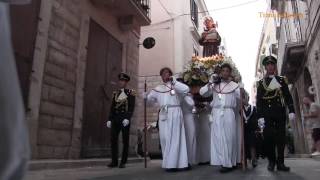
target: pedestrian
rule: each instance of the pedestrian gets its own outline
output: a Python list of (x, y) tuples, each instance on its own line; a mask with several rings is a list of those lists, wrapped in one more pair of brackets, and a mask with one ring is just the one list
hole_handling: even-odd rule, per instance
[(10, 20), (10, 4), (28, 4), (30, 0), (0, 0), (0, 180), (23, 180), (26, 172), (29, 158), (30, 158), (30, 149), (28, 133), (27, 129), (24, 104), (20, 87), (11, 39)]
[(303, 102), (304, 104), (307, 108), (308, 112), (305, 113), (304, 116), (308, 125), (312, 130), (313, 148), (311, 148), (315, 151), (310, 155), (315, 156), (320, 156), (320, 105), (317, 103), (312, 101), (311, 97), (306, 96), (306, 97), (303, 98)]
[(266, 70), (266, 76), (257, 82), (257, 108), (258, 120), (259, 126), (263, 127), (263, 132), (264, 142), (269, 163), (268, 168), (269, 171), (274, 171), (276, 165), (278, 171), (290, 171), (289, 167), (285, 166), (284, 161), (284, 152), (286, 141), (286, 123), (287, 115), (286, 106), (289, 110), (289, 120), (294, 120), (295, 118), (293, 100), (288, 87), (288, 82), (285, 77), (276, 75), (276, 69), (277, 59), (272, 56), (268, 56), (263, 59), (262, 63)]
[(211, 131), (211, 165), (216, 165), (221, 166), (220, 172), (224, 173), (232, 171), (237, 165), (238, 161), (239, 150), (238, 137), (239, 137), (237, 124), (241, 124), (236, 122), (241, 119), (237, 119), (239, 112), (238, 106), (240, 101), (240, 89), (238, 84), (230, 80), (230, 76), (232, 72), (232, 68), (230, 64), (226, 63), (221, 66), (221, 74), (220, 72), (221, 81), (215, 81), (211, 79), (209, 83), (200, 89), (200, 95), (207, 97), (213, 94), (213, 100), (211, 103), (212, 109), (210, 121)]
[(138, 157), (144, 157), (143, 144), (143, 130), (138, 129), (137, 132), (137, 142), (136, 153)]
[[(195, 116), (194, 112), (195, 108), (195, 103), (193, 99), (193, 95), (191, 93), (184, 94), (184, 96), (181, 96), (181, 106), (183, 114), (185, 131), (186, 137), (187, 150), (189, 165), (189, 167), (196, 164), (196, 159), (197, 151), (196, 153), (197, 147), (196, 131), (195, 120)], [(178, 78), (177, 80), (182, 83), (184, 83), (182, 78)]]
[(162, 167), (168, 171), (172, 171), (181, 170), (188, 168), (188, 160), (186, 139), (186, 135), (183, 117), (183, 113), (181, 107), (181, 97), (185, 96), (189, 91), (189, 87), (182, 83), (177, 81), (175, 77), (172, 76), (172, 72), (170, 68), (165, 67), (160, 70), (160, 75), (162, 79), (163, 83), (157, 86), (153, 89), (147, 94), (143, 94), (144, 98), (146, 98), (149, 104), (156, 104), (160, 106), (159, 119), (159, 131), (160, 141), (163, 159), (162, 163)]
[(257, 165), (257, 133), (259, 130), (257, 119), (256, 107), (253, 107), (255, 106), (249, 104), (249, 96), (247, 92), (245, 92), (243, 98), (243, 111), (244, 131), (244, 135), (245, 151), (246, 159), (251, 160), (251, 164), (254, 169)]
[(134, 111), (135, 103), (135, 98), (136, 94), (134, 90), (126, 88), (127, 84), (130, 80), (130, 77), (124, 73), (120, 73), (118, 76), (118, 84), (120, 89), (113, 92), (112, 102), (108, 120), (106, 124), (108, 128), (111, 128), (111, 140), (112, 162), (107, 166), (111, 168), (118, 166), (118, 147), (119, 133), (122, 132), (122, 141), (123, 145), (122, 158), (120, 163), (119, 168), (125, 168), (125, 164), (127, 163), (129, 145), (130, 127), (130, 121), (132, 117)]
[(211, 110), (210, 103), (200, 101), (200, 98), (196, 98), (198, 99), (197, 108), (197, 113), (195, 119), (196, 119), (195, 126), (196, 124), (197, 133), (196, 138), (197, 136), (197, 163), (200, 165), (210, 165), (210, 160), (211, 154), (210, 156), (211, 144), (211, 133), (210, 126)]

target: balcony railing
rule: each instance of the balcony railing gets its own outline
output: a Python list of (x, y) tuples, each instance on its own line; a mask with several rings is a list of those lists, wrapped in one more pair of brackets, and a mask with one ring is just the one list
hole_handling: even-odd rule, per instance
[(134, 2), (138, 5), (148, 18), (150, 18), (150, 0), (131, 0)]
[(132, 16), (136, 19), (139, 24), (140, 25), (145, 26), (150, 24), (151, 23), (150, 14), (150, 4), (151, 4), (150, 0), (91, 0), (94, 4), (99, 5), (103, 7), (110, 13), (120, 18), (125, 18), (130, 19), (130, 16)]

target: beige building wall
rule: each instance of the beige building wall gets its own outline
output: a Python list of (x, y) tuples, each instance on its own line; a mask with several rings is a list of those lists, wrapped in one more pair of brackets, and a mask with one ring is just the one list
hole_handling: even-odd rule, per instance
[[(153, 37), (156, 41), (156, 45), (151, 49), (140, 48), (139, 69), (139, 95), (144, 91), (144, 84), (146, 80), (148, 91), (157, 85), (162, 82), (159, 73), (160, 69), (164, 67), (168, 67), (172, 69), (173, 73), (176, 75), (182, 72), (185, 64), (191, 60), (192, 55), (196, 52), (202, 55), (202, 47), (199, 45), (198, 40), (203, 29), (203, 17), (208, 15), (207, 9), (204, 0), (195, 0), (198, 7), (198, 12), (204, 12), (198, 14), (198, 27), (195, 26), (191, 19), (190, 13), (191, 1), (189, 0), (161, 0), (162, 4), (160, 1), (151, 1), (151, 16), (152, 24), (141, 28), (141, 41), (147, 37)], [(157, 120), (157, 108), (147, 108), (147, 116), (148, 124)], [(139, 121), (142, 128), (143, 126), (144, 119), (143, 116), (143, 101), (141, 97), (138, 101), (138, 114), (140, 114)]]

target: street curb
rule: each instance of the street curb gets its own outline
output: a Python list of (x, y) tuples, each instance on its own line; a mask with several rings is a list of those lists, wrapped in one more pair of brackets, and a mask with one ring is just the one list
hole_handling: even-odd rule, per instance
[(311, 158), (311, 155), (309, 154), (290, 154), (285, 157), (287, 158)]
[[(30, 161), (28, 166), (29, 171), (47, 170), (66, 169), (71, 169), (87, 167), (100, 166), (107, 166), (107, 164), (111, 162), (111, 159), (82, 159), (78, 160), (34, 160)], [(129, 158), (127, 163), (140, 163), (144, 162), (144, 158)]]

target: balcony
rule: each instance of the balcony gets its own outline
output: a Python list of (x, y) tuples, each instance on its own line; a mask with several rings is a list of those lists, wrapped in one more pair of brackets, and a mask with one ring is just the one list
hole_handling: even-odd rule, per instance
[(281, 68), (281, 75), (285, 75), (288, 79), (289, 83), (294, 83), (298, 77), (302, 69), (304, 62), (305, 51), (305, 47), (304, 43), (286, 43), (285, 48), (285, 52), (283, 60), (283, 64)]
[(129, 21), (133, 23), (136, 23), (141, 26), (149, 25), (151, 23), (150, 16), (150, 0), (91, 0), (92, 3), (96, 5), (104, 7), (107, 11), (116, 16), (121, 20), (119, 21), (124, 21), (128, 22)]

